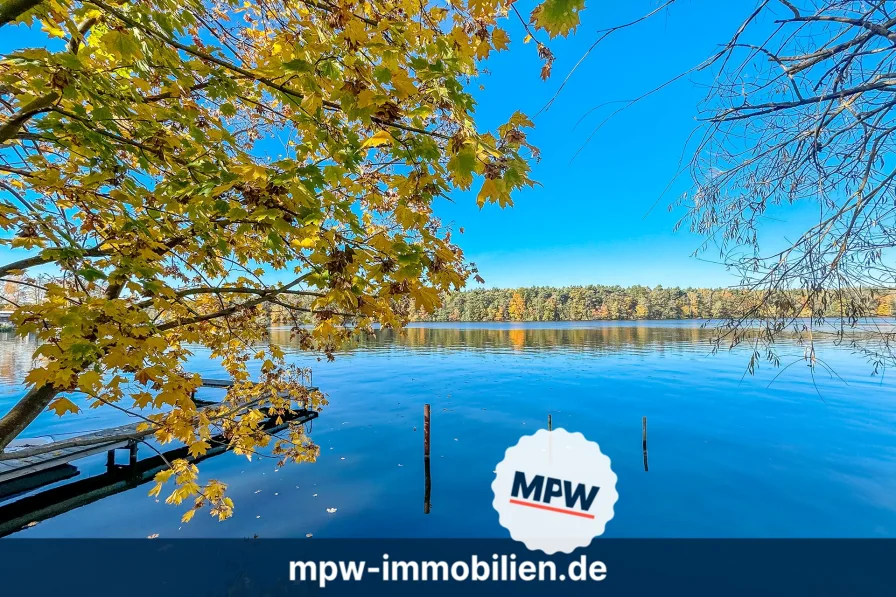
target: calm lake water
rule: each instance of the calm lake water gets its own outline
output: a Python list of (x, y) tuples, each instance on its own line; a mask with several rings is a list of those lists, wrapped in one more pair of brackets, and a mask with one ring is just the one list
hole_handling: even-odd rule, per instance
[[(744, 375), (748, 355), (743, 351), (710, 355), (709, 333), (696, 322), (586, 323), (420, 324), (401, 333), (385, 332), (338, 356), (334, 363), (320, 362), (290, 346), (288, 330), (273, 330), (272, 341), (284, 345), (295, 363), (314, 366), (314, 381), (331, 401), (313, 425), (312, 437), (322, 448), (317, 463), (276, 467), (276, 461), (223, 454), (201, 463), (202, 476), (227, 482), (236, 505), (234, 518), (220, 523), (201, 512), (186, 526), (179, 523), (182, 510), (147, 496), (148, 484), (39, 523), (14, 537), (264, 537), (338, 537), (508, 537), (491, 505), (493, 470), (509, 446), (545, 425), (551, 413), (554, 426), (578, 432), (599, 443), (617, 473), (619, 498), (606, 537), (872, 537), (896, 535), (896, 386), (846, 349), (826, 345), (819, 354), (840, 378), (798, 362), (784, 371), (763, 364), (754, 376)], [(0, 340), (0, 413), (24, 392), (21, 385), (34, 345), (8, 337)], [(121, 422), (116, 413), (100, 409), (75, 417), (41, 416), (27, 435), (51, 433), (58, 437)], [(424, 403), (432, 404), (432, 513), (423, 513), (422, 415)], [(189, 369), (221, 378), (219, 366), (198, 350)], [(642, 469), (641, 416), (649, 417), (649, 473)], [(83, 476), (103, 471), (104, 455), (78, 461)], [(782, 366), (799, 359), (803, 349), (792, 346)]]

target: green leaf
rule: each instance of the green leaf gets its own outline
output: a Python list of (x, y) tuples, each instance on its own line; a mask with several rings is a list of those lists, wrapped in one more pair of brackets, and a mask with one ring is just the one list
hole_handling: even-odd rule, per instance
[(453, 177), (455, 184), (465, 190), (469, 188), (473, 180), (473, 175), (476, 165), (476, 153), (474, 148), (470, 145), (465, 145), (460, 151), (450, 158), (447, 166)]
[(523, 127), (530, 128), (534, 127), (534, 123), (523, 113), (520, 111), (516, 111), (509, 120), (509, 124), (519, 127)]
[(102, 36), (101, 40), (107, 50), (116, 57), (121, 60), (126, 60), (135, 57), (140, 57), (141, 53), (139, 44), (133, 36), (117, 30), (111, 30)]
[(579, 12), (584, 9), (585, 0), (547, 0), (535, 8), (531, 15), (531, 21), (539, 28), (548, 32), (551, 37), (561, 35), (565, 37), (578, 26), (580, 21)]
[(497, 202), (502, 208), (506, 205), (512, 205), (508, 191), (505, 182), (500, 179), (496, 179), (486, 178), (477, 197), (477, 203), (480, 208), (487, 202), (492, 203)]
[(293, 60), (281, 63), (281, 66), (285, 71), (290, 72), (308, 72), (311, 70), (308, 62), (304, 60), (300, 59), (295, 59)]
[(106, 275), (102, 272), (94, 268), (90, 267), (85, 267), (78, 272), (83, 278), (89, 282), (93, 282), (100, 279), (105, 279)]

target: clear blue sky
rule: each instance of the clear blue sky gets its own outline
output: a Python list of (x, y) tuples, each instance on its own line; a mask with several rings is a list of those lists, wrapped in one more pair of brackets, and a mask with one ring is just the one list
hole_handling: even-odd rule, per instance
[[(438, 207), (442, 218), (466, 229), (459, 242), (491, 287), (585, 284), (728, 286), (738, 281), (724, 267), (689, 257), (700, 244), (700, 239), (684, 230), (672, 232), (680, 214), (666, 208), (686, 187), (686, 176), (646, 215), (674, 176), (689, 134), (694, 129), (697, 103), (705, 93), (696, 80), (683, 80), (614, 117), (570, 163), (596, 125), (619, 106), (615, 104), (595, 111), (574, 129), (576, 122), (592, 108), (606, 102), (634, 98), (703, 61), (727, 41), (757, 4), (752, 0), (680, 0), (648, 21), (610, 35), (581, 65), (549, 111), (538, 116), (530, 140), (542, 150), (543, 159), (535, 166), (533, 177), (544, 186), (517, 194), (512, 210), (489, 205), (480, 212), (475, 204), (475, 191), (454, 194), (455, 204)], [(511, 26), (511, 49), (488, 60), (490, 74), (480, 78), (486, 89), (476, 92), (480, 122), (491, 127), (501, 123), (517, 108), (532, 116), (550, 99), (571, 68), (597, 38), (597, 30), (632, 21), (663, 3), (659, 0), (628, 0), (624, 2), (586, 2), (583, 21), (573, 38), (554, 40), (549, 44), (557, 59), (549, 82), (539, 80), (539, 63), (533, 45), (522, 45), (521, 25)], [(703, 257), (716, 260), (717, 251)]]
[[(672, 232), (680, 213), (667, 211), (667, 207), (687, 186), (686, 176), (659, 198), (676, 173), (689, 134), (694, 129), (697, 104), (705, 92), (698, 79), (683, 79), (611, 119), (571, 162), (596, 125), (620, 105), (613, 104), (594, 111), (575, 128), (577, 121), (594, 107), (609, 102), (634, 98), (705, 60), (726, 41), (755, 6), (755, 0), (680, 0), (649, 20), (609, 36), (578, 69), (550, 110), (534, 117), (556, 91), (570, 69), (597, 38), (596, 31), (636, 19), (662, 4), (662, 0), (628, 0), (614, 3), (588, 0), (576, 35), (549, 42), (557, 58), (552, 79), (542, 82), (534, 44), (522, 44), (524, 33), (519, 22), (510, 19), (511, 50), (492, 55), (486, 66), (489, 72), (473, 83), (479, 126), (493, 128), (505, 122), (514, 111), (521, 110), (534, 119), (536, 127), (528, 139), (542, 150), (542, 161), (534, 166), (533, 176), (542, 186), (516, 194), (514, 208), (502, 210), (495, 205), (479, 210), (475, 201), (478, 184), (469, 192), (455, 192), (452, 202), (439, 202), (436, 213), (445, 221), (466, 229), (464, 235), (455, 236), (490, 287), (585, 284), (726, 286), (738, 281), (720, 265), (691, 257), (701, 240), (685, 230)], [(780, 237), (806, 217), (805, 208), (777, 214), (790, 222), (772, 223), (768, 235)], [(0, 41), (0, 53), (27, 44), (35, 34), (20, 27)], [(0, 247), (0, 259), (4, 262), (23, 256)], [(719, 256), (711, 251), (702, 256), (711, 261)]]

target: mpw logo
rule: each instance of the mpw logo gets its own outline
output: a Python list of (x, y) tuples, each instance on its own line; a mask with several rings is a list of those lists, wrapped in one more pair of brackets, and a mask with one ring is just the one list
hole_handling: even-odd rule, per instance
[[(530, 507), (551, 512), (593, 519), (594, 515), (588, 513), (599, 491), (599, 487), (582, 484), (541, 475), (534, 475), (531, 481), (527, 482), (525, 473), (521, 471), (516, 471), (514, 477), (509, 503), (516, 505)], [(552, 506), (553, 498), (562, 498), (562, 500), (556, 500)], [(565, 507), (558, 507), (558, 503)]]
[(607, 522), (614, 517), (614, 506), (618, 498), (616, 487), (617, 476), (612, 470), (610, 460), (595, 442), (587, 440), (581, 433), (570, 433), (563, 429), (541, 430), (532, 435), (523, 436), (516, 445), (507, 449), (504, 458), (496, 467), (492, 488), (494, 496), (493, 505), (498, 513), (500, 524), (508, 530), (513, 539), (523, 542), (530, 550), (543, 550), (547, 555), (559, 551), (570, 553), (578, 547), (587, 546), (595, 536), (603, 535)]

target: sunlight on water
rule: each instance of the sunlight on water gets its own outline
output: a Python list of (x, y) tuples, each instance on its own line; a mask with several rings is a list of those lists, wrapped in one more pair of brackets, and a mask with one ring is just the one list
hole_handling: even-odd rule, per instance
[[(37, 524), (18, 536), (70, 536), (287, 537), (506, 537), (491, 506), (492, 471), (508, 446), (545, 425), (549, 413), (555, 426), (581, 432), (601, 445), (619, 477), (616, 516), (607, 526), (607, 536), (890, 536), (896, 533), (896, 393), (887, 376), (871, 376), (869, 364), (846, 349), (823, 343), (820, 355), (827, 367), (807, 368), (798, 345), (783, 346), (781, 368), (763, 364), (754, 376), (746, 375), (747, 353), (742, 350), (711, 355), (710, 332), (693, 322), (583, 323), (518, 324), (422, 324), (401, 332), (383, 331), (348, 348), (333, 362), (319, 361), (290, 345), (288, 330), (273, 329), (271, 341), (283, 345), (293, 363), (314, 367), (314, 383), (329, 395), (330, 403), (313, 426), (312, 436), (322, 447), (318, 463), (277, 468), (274, 460), (221, 455), (202, 463), (203, 476), (228, 482), (237, 509), (233, 519), (220, 524), (200, 514), (188, 526), (179, 524), (180, 510), (146, 497), (146, 485)], [(8, 337), (0, 340), (0, 412), (20, 397), (34, 344)], [(74, 433), (121, 422), (120, 414), (99, 409), (74, 417), (41, 416), (28, 435)], [(432, 403), (432, 512), (423, 515), (422, 404)], [(189, 370), (220, 378), (222, 369), (197, 348)], [(641, 448), (641, 419), (648, 416), (650, 472), (644, 472)], [(78, 461), (83, 476), (102, 470), (102, 456)]]

